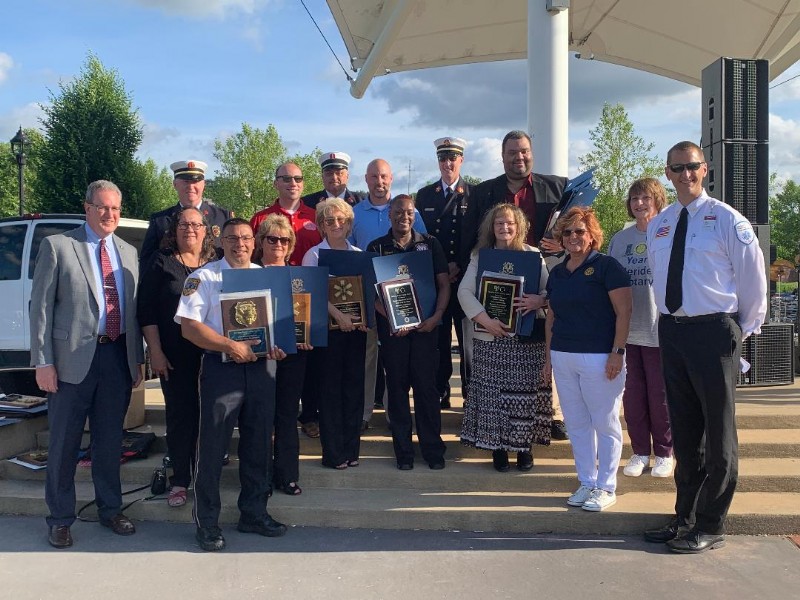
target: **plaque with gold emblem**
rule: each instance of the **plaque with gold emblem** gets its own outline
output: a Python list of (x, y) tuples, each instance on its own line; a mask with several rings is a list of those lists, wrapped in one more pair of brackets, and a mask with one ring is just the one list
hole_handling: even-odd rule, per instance
[[(343, 275), (330, 277), (328, 283), (328, 301), (342, 313), (357, 318), (353, 321), (356, 325), (364, 323), (365, 307), (365, 299), (362, 275)], [(330, 318), (328, 327), (332, 330), (338, 330), (339, 326), (335, 319)]]
[[(490, 318), (497, 319), (511, 334), (517, 334), (519, 325), (518, 312), (514, 305), (514, 300), (522, 296), (524, 287), (524, 277), (505, 272), (496, 272), (486, 271), (481, 275), (478, 293), (478, 298)], [(483, 332), (488, 331), (478, 323), (474, 323), (474, 331)]]
[(293, 311), (295, 334), (295, 340), (297, 344), (310, 344), (311, 320), (311, 293), (305, 291), (304, 283), (302, 278), (293, 278), (291, 282), (292, 286), (292, 295)]
[[(266, 356), (269, 350), (273, 346), (272, 337), (272, 303), (270, 289), (243, 292), (223, 293), (219, 295), (224, 336), (236, 341), (242, 341), (256, 340), (251, 349), (256, 356)], [(223, 362), (230, 361), (229, 357), (223, 352)]]
[(423, 319), (415, 284), (413, 278), (403, 277), (398, 277), (376, 284), (376, 285), (388, 317), (391, 333), (396, 333), (401, 330), (415, 328), (421, 324)]

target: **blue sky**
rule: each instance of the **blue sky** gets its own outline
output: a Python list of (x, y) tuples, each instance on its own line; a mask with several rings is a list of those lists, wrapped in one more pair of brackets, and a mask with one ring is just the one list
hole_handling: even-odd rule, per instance
[[(352, 155), (351, 187), (362, 190), (365, 165), (374, 157), (387, 158), (395, 172), (394, 192), (415, 190), (438, 175), (432, 140), (447, 134), (469, 140), (463, 172), (485, 178), (501, 173), (500, 140), (507, 130), (525, 127), (526, 67), (520, 60), (403, 73), (375, 79), (362, 100), (351, 98), (347, 80), (298, 0), (30, 0), (6, 3), (0, 41), (0, 142), (11, 139), (18, 126), (39, 127), (40, 103), (48, 103), (49, 91), (78, 73), (90, 51), (121, 75), (146, 128), (140, 155), (164, 166), (177, 159), (197, 158), (218, 166), (212, 155), (214, 139), (236, 132), (243, 121), (261, 129), (272, 122), (293, 152), (343, 150)], [(700, 90), (678, 82), (616, 66), (570, 58), (570, 175), (578, 172), (578, 157), (591, 149), (588, 132), (597, 123), (604, 102), (623, 102), (640, 136), (656, 144), (655, 151), (661, 158), (676, 140), (700, 138)], [(770, 91), (770, 170), (800, 182), (800, 82), (800, 77)], [(347, 53), (324, 0), (305, 0), (346, 68)], [(800, 74), (799, 64), (778, 77), (771, 86)]]

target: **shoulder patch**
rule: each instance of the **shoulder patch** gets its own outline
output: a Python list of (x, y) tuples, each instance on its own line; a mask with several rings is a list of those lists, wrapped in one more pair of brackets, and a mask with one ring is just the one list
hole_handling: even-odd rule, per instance
[(313, 231), (317, 231), (317, 227), (315, 223), (311, 221), (305, 221), (307, 222), (303, 223), (303, 228), (307, 230)]
[(186, 279), (182, 292), (182, 296), (189, 296), (195, 293), (199, 286), (200, 282), (199, 278), (190, 277)]
[(424, 243), (417, 243), (415, 249), (418, 251), (424, 251), (429, 250), (429, 248), (428, 244)]
[(741, 221), (735, 224), (735, 230), (737, 238), (742, 244), (748, 245), (754, 241), (755, 237), (754, 231), (751, 224), (747, 221)]

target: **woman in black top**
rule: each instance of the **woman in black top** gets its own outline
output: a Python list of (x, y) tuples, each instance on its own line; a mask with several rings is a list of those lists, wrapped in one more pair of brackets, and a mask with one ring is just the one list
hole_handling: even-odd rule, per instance
[(180, 325), (174, 322), (174, 317), (187, 275), (217, 256), (207, 220), (198, 209), (192, 207), (183, 209), (175, 214), (162, 241), (162, 247), (143, 274), (138, 293), (137, 316), (149, 349), (152, 370), (160, 378), (166, 410), (167, 445), (173, 471), (168, 504), (174, 508), (186, 504), (187, 488), (191, 480), (191, 465), (198, 432), (199, 412), (198, 380), (202, 351), (182, 337)]

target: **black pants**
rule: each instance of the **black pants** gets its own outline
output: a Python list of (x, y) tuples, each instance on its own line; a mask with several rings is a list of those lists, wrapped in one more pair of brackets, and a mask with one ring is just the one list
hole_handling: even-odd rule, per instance
[(306, 367), (301, 396), (302, 398), (300, 416), (296, 416), (296, 420), (303, 424), (319, 421), (319, 404), (323, 395), (322, 390), (322, 383), (318, 375), (323, 370), (323, 365), (325, 348), (320, 347), (306, 352), (307, 356), (306, 361)]
[(198, 389), (198, 380), (202, 355), (200, 351), (190, 352), (170, 353), (169, 360), (173, 368), (169, 373), (169, 379), (160, 377), (162, 391), (165, 399), (165, 412), (168, 452), (170, 457), (173, 473), (169, 483), (174, 486), (188, 487), (191, 481), (191, 470), (193, 464), (198, 432), (200, 407)]
[(365, 376), (364, 363), (366, 344), (366, 333), (358, 331), (344, 332), (334, 330), (329, 332), (328, 347), (322, 349), (324, 368), (315, 375), (322, 381), (326, 393), (319, 406), (320, 426), (320, 437), (322, 449), (322, 462), (325, 466), (334, 467), (345, 462), (359, 459), (360, 443), (360, 432), (364, 401), (363, 393)]
[(733, 318), (725, 316), (714, 320), (679, 324), (666, 316), (659, 320), (659, 335), (665, 384), (673, 437), (674, 451), (677, 463), (674, 476), (677, 490), (675, 513), (704, 532), (714, 534), (724, 534), (724, 521), (732, 500), (738, 479), (738, 442), (735, 418), (735, 389), (741, 351), (741, 329)]
[(451, 285), (451, 295), (449, 303), (442, 317), (442, 323), (438, 330), (438, 338), (439, 360), (436, 376), (436, 385), (440, 398), (450, 391), (450, 380), (453, 374), (452, 355), (451, 349), (452, 345), (452, 330), (455, 323), (458, 352), (460, 357), (460, 376), (463, 387), (469, 380), (466, 371), (466, 361), (464, 361), (462, 323), (464, 315), (457, 298), (458, 285)]
[(398, 463), (413, 463), (412, 428), (409, 399), (409, 390), (413, 387), (416, 428), (423, 458), (428, 464), (442, 461), (446, 449), (441, 437), (441, 409), (435, 382), (438, 354), (437, 344), (438, 334), (437, 330), (427, 333), (413, 332), (401, 337), (390, 335), (388, 323), (385, 318), (378, 316), (378, 331), (383, 353), (388, 394), (388, 411), (395, 455)]
[(271, 433), (275, 407), (275, 362), (263, 359), (250, 363), (238, 364), (234, 362), (223, 363), (219, 354), (205, 353), (202, 360), (200, 376), (200, 419), (197, 457), (195, 466), (194, 507), (195, 522), (200, 527), (218, 526), (221, 503), (219, 490), (223, 458), (238, 421), (240, 436), (238, 448), (240, 491), (238, 506), (242, 519), (252, 521), (265, 517), (270, 481)]
[(307, 359), (310, 351), (298, 350), (296, 354), (289, 354), (282, 360), (277, 363), (276, 376), (276, 391), (274, 425), (274, 454), (272, 480), (280, 487), (299, 480), (299, 440), (297, 426), (299, 403), (306, 375)]
[(88, 374), (80, 384), (73, 384), (58, 380), (58, 392), (48, 394), (48, 419), (50, 438), (46, 476), (46, 501), (50, 513), (46, 520), (49, 526), (69, 526), (75, 521), (76, 497), (74, 478), (84, 426), (88, 415), (91, 432), (92, 477), (99, 518), (110, 519), (118, 513), (122, 505), (120, 470), (124, 418), (130, 401), (132, 381), (128, 364), (125, 336), (121, 336), (115, 343), (98, 344)]

